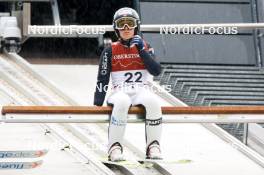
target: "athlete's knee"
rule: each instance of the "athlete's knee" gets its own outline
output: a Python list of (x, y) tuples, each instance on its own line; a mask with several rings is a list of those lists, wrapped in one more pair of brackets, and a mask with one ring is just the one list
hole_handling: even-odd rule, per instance
[(147, 96), (143, 96), (142, 99), (142, 103), (141, 101), (142, 105), (147, 109), (145, 110), (160, 110), (161, 106), (158, 100), (155, 96), (151, 95)]
[(119, 98), (115, 99), (114, 103), (113, 104), (114, 109), (119, 111), (122, 112), (127, 112), (129, 108), (131, 105), (131, 100), (129, 96), (128, 95), (124, 95), (121, 97), (120, 95)]

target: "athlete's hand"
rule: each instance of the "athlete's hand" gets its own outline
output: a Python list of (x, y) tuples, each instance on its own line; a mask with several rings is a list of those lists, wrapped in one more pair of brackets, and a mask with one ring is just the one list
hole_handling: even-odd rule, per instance
[(144, 44), (142, 39), (139, 35), (135, 35), (132, 39), (130, 44), (131, 46), (135, 44), (139, 51), (143, 50), (144, 48)]

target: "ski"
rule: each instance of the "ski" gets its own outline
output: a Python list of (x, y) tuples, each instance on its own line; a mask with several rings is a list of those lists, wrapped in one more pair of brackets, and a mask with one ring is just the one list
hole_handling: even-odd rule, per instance
[(123, 166), (132, 168), (136, 168), (141, 167), (150, 168), (154, 166), (158, 163), (171, 164), (185, 164), (193, 162), (193, 161), (188, 159), (174, 160), (166, 160), (144, 159), (137, 160), (135, 163), (135, 161), (127, 160), (116, 162), (111, 161), (107, 160), (103, 159), (105, 160), (101, 160), (102, 162), (103, 163), (109, 165)]
[(141, 166), (138, 162), (127, 160), (115, 162), (106, 160), (102, 160), (102, 164), (103, 163), (106, 165), (113, 165), (126, 167), (135, 168), (142, 166), (142, 164)]
[(172, 164), (184, 164), (193, 162), (192, 160), (188, 159), (172, 160), (155, 159), (154, 159), (142, 159), (137, 161), (142, 164), (153, 164), (157, 163)]
[(44, 149), (42, 150), (25, 150), (9, 151), (0, 151), (0, 159), (3, 158), (37, 158), (42, 156), (46, 154), (47, 154), (48, 150)]
[(35, 168), (41, 165), (43, 162), (41, 159), (40, 161), (26, 162), (0, 162), (0, 170), (17, 169), (30, 169)]

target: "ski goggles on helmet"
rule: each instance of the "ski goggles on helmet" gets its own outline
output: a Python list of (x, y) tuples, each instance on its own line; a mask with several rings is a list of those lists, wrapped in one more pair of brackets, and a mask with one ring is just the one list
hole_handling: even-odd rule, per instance
[(136, 19), (135, 19), (131, 17), (123, 17), (121, 18), (116, 20), (115, 23), (115, 28), (118, 29), (124, 29), (126, 25), (129, 29), (133, 29), (137, 27), (137, 24)]

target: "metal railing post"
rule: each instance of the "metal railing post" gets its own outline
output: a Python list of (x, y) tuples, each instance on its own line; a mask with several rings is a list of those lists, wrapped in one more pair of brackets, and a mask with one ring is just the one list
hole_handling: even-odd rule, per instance
[(247, 145), (248, 135), (248, 123), (244, 123), (243, 136), (243, 142), (246, 146)]

